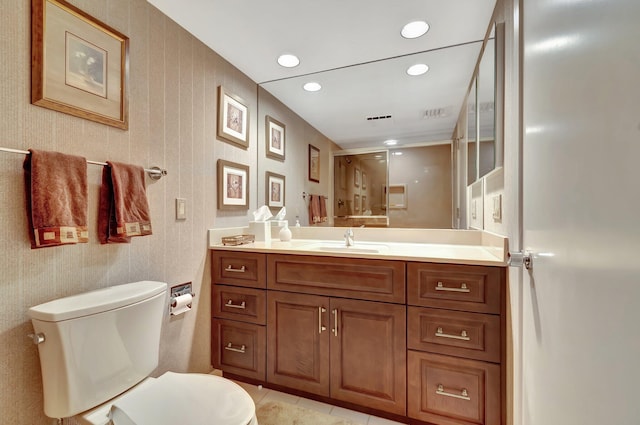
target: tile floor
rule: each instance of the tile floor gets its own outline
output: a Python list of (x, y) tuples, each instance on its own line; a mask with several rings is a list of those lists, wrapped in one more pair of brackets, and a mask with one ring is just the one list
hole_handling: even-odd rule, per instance
[(403, 424), (363, 413), (301, 397), (241, 382), (235, 382), (246, 390), (252, 397), (257, 407), (262, 403), (270, 401), (280, 401), (300, 406), (305, 408), (356, 422), (363, 425), (403, 425)]

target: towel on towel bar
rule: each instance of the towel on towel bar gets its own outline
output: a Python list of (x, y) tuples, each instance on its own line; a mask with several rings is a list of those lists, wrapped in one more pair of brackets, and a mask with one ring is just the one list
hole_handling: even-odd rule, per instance
[(79, 243), (88, 243), (88, 235), (87, 218), (88, 198), (87, 167), (86, 158), (54, 152), (30, 149), (24, 163), (27, 210), (30, 229), (31, 249)]
[(111, 243), (129, 243), (132, 236), (143, 236), (152, 234), (148, 203), (146, 195), (144, 169), (138, 166), (109, 161), (103, 171), (98, 220), (98, 230), (100, 243), (104, 244)]
[(327, 221), (326, 204), (324, 196), (318, 195), (309, 195), (309, 224), (316, 224)]

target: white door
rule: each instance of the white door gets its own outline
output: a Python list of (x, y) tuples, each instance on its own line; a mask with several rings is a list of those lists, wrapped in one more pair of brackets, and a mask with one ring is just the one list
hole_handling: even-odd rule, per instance
[(521, 324), (522, 373), (521, 410), (514, 422), (526, 425), (640, 425), (640, 0), (524, 0), (522, 4), (523, 71), (522, 218), (522, 245), (534, 253), (532, 271), (522, 273)]

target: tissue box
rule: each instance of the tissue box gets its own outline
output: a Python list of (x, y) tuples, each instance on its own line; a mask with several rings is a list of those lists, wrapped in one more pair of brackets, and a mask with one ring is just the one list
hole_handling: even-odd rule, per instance
[(271, 226), (270, 222), (266, 221), (262, 222), (250, 221), (249, 224), (249, 233), (255, 235), (255, 241), (266, 242), (271, 242)]

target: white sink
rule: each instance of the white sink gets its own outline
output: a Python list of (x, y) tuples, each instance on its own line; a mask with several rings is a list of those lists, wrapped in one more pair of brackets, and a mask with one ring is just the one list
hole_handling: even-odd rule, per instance
[(382, 244), (366, 242), (357, 242), (351, 246), (346, 246), (346, 243), (342, 241), (320, 241), (302, 245), (299, 248), (303, 250), (318, 251), (325, 251), (347, 253), (349, 252), (354, 253), (380, 253), (389, 251), (389, 246)]

